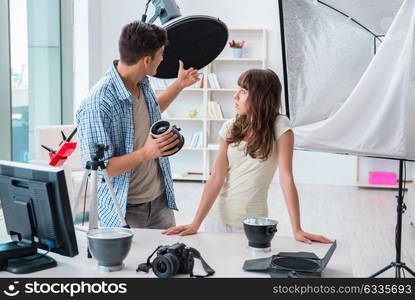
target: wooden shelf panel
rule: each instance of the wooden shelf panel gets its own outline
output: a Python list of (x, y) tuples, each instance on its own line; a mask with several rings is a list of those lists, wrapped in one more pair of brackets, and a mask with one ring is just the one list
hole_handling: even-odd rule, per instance
[(183, 151), (183, 150), (186, 151), (202, 151), (206, 149), (207, 148), (196, 148), (184, 147), (180, 150)]
[(207, 91), (212, 92), (237, 92), (238, 90), (239, 89), (224, 88), (218, 89), (208, 88)]
[[(200, 92), (204, 90), (203, 88), (186, 88), (181, 91), (187, 92), (185, 91), (194, 92)], [(157, 92), (161, 91), (165, 91), (167, 89), (165, 88), (154, 88), (153, 90)]]
[(227, 121), (232, 119), (230, 118), (217, 119), (207, 118), (163, 118), (164, 120), (171, 121), (205, 121), (203, 120), (212, 121)]
[[(367, 182), (361, 181), (357, 181), (356, 184), (359, 188), (367, 188), (384, 189), (398, 189), (398, 184), (394, 185), (379, 185), (371, 184)], [(406, 182), (406, 189), (407, 191), (408, 184), (411, 182)]]
[(171, 121), (203, 121), (206, 119), (204, 118), (185, 118), (167, 117), (168, 118), (163, 118), (164, 120)]
[(209, 121), (225, 121), (232, 120), (228, 118), (224, 118), (222, 119), (206, 119)]
[(219, 149), (219, 144), (209, 144), (207, 148), (208, 151), (218, 151)]
[(203, 181), (205, 180), (204, 175), (200, 174), (195, 174), (181, 175), (172, 173), (173, 180), (177, 180), (194, 181)]

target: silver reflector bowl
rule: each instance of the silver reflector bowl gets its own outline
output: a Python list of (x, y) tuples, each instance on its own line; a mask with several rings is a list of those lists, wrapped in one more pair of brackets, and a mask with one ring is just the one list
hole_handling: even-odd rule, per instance
[(263, 252), (267, 252), (271, 250), (271, 241), (277, 231), (277, 227), (278, 221), (271, 219), (262, 217), (256, 218), (247, 218), (243, 220), (243, 224), (245, 233), (248, 240), (248, 244), (250, 248), (254, 250), (258, 250)]
[(99, 269), (107, 272), (120, 271), (123, 267), (123, 261), (128, 254), (130, 250), (132, 242), (133, 234), (131, 230), (124, 228), (99, 228), (90, 230), (87, 234), (88, 242), (88, 247), (93, 257), (97, 260)]

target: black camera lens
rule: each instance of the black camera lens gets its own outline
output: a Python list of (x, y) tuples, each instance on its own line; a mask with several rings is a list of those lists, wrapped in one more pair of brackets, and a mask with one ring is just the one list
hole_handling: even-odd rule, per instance
[(170, 253), (165, 253), (167, 254), (161, 255), (156, 257), (152, 263), (153, 271), (157, 277), (162, 278), (167, 278), (176, 274), (179, 269), (180, 263), (179, 264), (179, 259), (174, 255)]
[[(174, 134), (179, 138), (179, 143), (173, 148), (179, 148), (177, 149), (179, 150), (174, 153), (173, 154), (177, 153), (184, 145), (185, 140), (184, 139), (183, 135), (179, 134), (181, 129), (176, 127), (175, 125), (171, 125), (168, 121), (164, 120), (160, 120), (156, 122), (151, 126), (150, 131), (154, 139), (155, 138), (156, 139), (170, 132)], [(172, 148), (167, 150), (170, 151), (174, 149)]]
[(172, 128), (171, 123), (165, 120), (159, 120), (152, 125), (150, 129), (151, 133), (155, 139), (156, 138), (163, 136), (165, 134), (166, 134), (171, 131)]
[(163, 125), (155, 129), (157, 135), (160, 135), (166, 132), (169, 128), (169, 126), (167, 125)]
[(158, 272), (162, 273), (166, 273), (168, 267), (167, 267), (165, 262), (160, 260), (158, 262), (157, 260), (156, 270), (157, 268)]

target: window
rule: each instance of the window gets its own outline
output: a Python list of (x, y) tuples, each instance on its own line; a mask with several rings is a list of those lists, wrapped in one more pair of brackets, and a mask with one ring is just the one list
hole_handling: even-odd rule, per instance
[(25, 162), (34, 159), (35, 146), (34, 132), (37, 125), (62, 124), (61, 102), (61, 54), (60, 31), (60, 0), (13, 0), (9, 2), (10, 18), (10, 53), (11, 75), (11, 93), (12, 113), (11, 117), (12, 127), (12, 160)]

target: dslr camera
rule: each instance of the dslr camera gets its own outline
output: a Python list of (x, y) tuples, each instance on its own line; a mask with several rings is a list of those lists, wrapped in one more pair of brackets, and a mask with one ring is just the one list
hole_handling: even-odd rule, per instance
[[(190, 277), (205, 277), (213, 275), (215, 271), (203, 259), (199, 251), (194, 248), (188, 247), (182, 243), (176, 243), (170, 246), (158, 246), (148, 258), (146, 263), (139, 264), (136, 271), (148, 272), (152, 268), (155, 275), (160, 278), (167, 278), (177, 274), (190, 274)], [(194, 275), (193, 272), (195, 258), (200, 260), (207, 275)], [(150, 261), (154, 254), (156, 254), (156, 258), (151, 262)]]
[(162, 246), (158, 249), (156, 253), (157, 257), (153, 260), (152, 265), (153, 271), (158, 277), (162, 278), (166, 278), (172, 276), (176, 274), (189, 274), (193, 270), (194, 264), (194, 258), (189, 248), (185, 244), (181, 243), (176, 243), (170, 246)]

